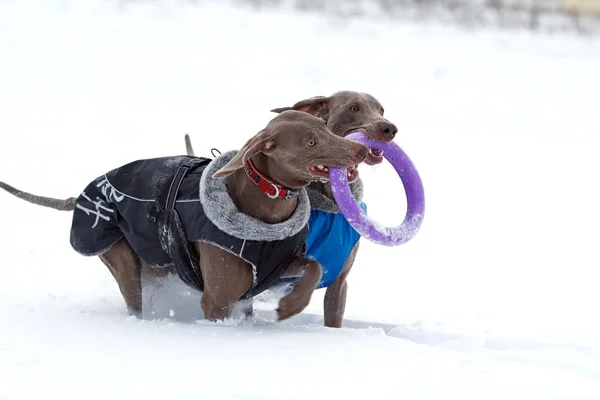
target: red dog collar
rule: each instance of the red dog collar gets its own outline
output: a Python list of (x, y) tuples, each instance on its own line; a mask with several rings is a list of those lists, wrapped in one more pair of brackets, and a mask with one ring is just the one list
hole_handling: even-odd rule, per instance
[(273, 181), (263, 175), (258, 171), (256, 169), (250, 158), (244, 163), (245, 171), (252, 181), (267, 194), (267, 196), (273, 199), (277, 198), (284, 199), (288, 199), (297, 196), (299, 192), (298, 190), (291, 189)]

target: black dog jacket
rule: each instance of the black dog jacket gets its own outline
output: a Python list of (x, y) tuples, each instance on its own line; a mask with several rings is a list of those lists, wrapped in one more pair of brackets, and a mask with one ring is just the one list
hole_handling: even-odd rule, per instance
[(228, 194), (224, 179), (213, 179), (212, 175), (227, 163), (237, 152), (233, 151), (221, 155), (214, 160), (198, 157), (181, 156), (139, 160), (113, 170), (99, 177), (89, 184), (77, 199), (73, 216), (70, 239), (72, 247), (79, 253), (87, 256), (102, 255), (124, 236), (137, 255), (153, 267), (174, 267), (180, 277), (188, 286), (203, 291), (203, 283), (197, 254), (190, 242), (197, 241), (208, 242), (240, 257), (253, 266), (254, 284), (242, 298), (254, 296), (269, 288), (278, 279), (295, 256), (304, 256), (308, 217), (311, 211), (305, 189), (299, 194), (297, 208), (289, 219), (281, 223), (269, 224), (240, 213)]

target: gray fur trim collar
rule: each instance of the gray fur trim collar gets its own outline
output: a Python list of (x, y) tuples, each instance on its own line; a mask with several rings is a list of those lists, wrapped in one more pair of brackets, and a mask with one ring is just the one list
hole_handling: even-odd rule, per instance
[(269, 241), (282, 240), (298, 233), (303, 227), (307, 225), (310, 214), (310, 206), (308, 196), (305, 189), (301, 190), (298, 196), (298, 201), (296, 209), (290, 218), (284, 222), (273, 224), (266, 223), (238, 211), (237, 207), (229, 195), (226, 187), (225, 178), (213, 179), (212, 175), (226, 165), (238, 151), (230, 151), (222, 154), (209, 163), (204, 171), (200, 180), (200, 199), (206, 216), (222, 231), (237, 238), (242, 239), (261, 241)]
[[(327, 196), (323, 193), (310, 188), (306, 188), (310, 202), (310, 207), (313, 209), (319, 210), (330, 213), (340, 213), (340, 209), (334, 199)], [(354, 197), (358, 202), (362, 201), (364, 189), (360, 178), (354, 182), (350, 185), (351, 191)]]

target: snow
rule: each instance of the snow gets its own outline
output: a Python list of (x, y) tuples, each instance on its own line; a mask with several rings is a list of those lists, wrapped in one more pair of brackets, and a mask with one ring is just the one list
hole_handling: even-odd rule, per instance
[[(31, 205), (2, 192), (0, 202), (4, 211), (0, 232), (0, 399), (148, 399), (159, 398), (262, 399), (377, 398), (438, 399), (600, 399), (600, 326), (597, 309), (600, 299), (597, 280), (600, 211), (597, 107), (600, 90), (600, 42), (571, 35), (542, 36), (525, 32), (470, 31), (435, 25), (364, 21), (342, 23), (313, 15), (271, 10), (258, 13), (219, 2), (18, 1), (0, 3), (0, 179), (26, 191), (62, 198), (77, 195), (96, 175), (135, 159), (185, 153), (184, 133), (190, 133), (197, 154), (208, 156), (212, 147), (224, 151), (239, 147), (274, 115), (268, 111), (311, 96), (347, 89), (371, 92), (383, 103), (388, 118), (399, 126), (398, 142), (416, 165), (423, 181), (427, 207), (421, 230), (409, 243), (391, 248), (363, 241), (350, 279), (344, 329), (322, 328), (322, 291), (318, 291), (304, 313), (285, 323), (274, 323), (275, 299), (265, 296), (255, 320), (210, 323), (198, 319), (199, 296), (173, 281), (167, 299), (158, 297), (159, 319), (141, 321), (128, 317), (114, 280), (97, 258), (81, 258), (69, 245), (70, 214)], [(405, 204), (402, 186), (390, 165), (361, 168), (370, 216), (389, 227), (401, 223)]]

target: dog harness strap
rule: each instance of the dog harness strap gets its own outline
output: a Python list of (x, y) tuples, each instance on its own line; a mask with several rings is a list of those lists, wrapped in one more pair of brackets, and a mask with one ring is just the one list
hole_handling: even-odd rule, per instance
[(204, 164), (207, 164), (212, 160), (204, 158), (198, 158), (187, 161), (180, 166), (179, 167), (169, 186), (168, 190), (164, 190), (164, 187), (158, 187), (155, 194), (155, 202), (153, 208), (148, 213), (148, 218), (155, 223), (165, 209), (173, 210), (175, 206), (180, 187), (188, 171), (196, 166)]
[(188, 239), (181, 219), (175, 207), (180, 188), (187, 173), (196, 166), (209, 163), (212, 160), (203, 158), (194, 158), (182, 164), (178, 169), (169, 186), (168, 190), (159, 190), (155, 207), (156, 212), (158, 216), (156, 219), (158, 227), (160, 244), (164, 251), (168, 254), (172, 261), (176, 271), (183, 282), (199, 291), (203, 291), (204, 287), (204, 283), (201, 275), (199, 272), (199, 259), (191, 243)]
[(256, 169), (250, 157), (244, 164), (245, 171), (252, 181), (267, 194), (270, 198), (275, 199), (275, 198), (288, 199), (292, 198), (298, 195), (300, 191), (288, 188), (278, 183), (277, 183), (263, 175)]
[(193, 159), (188, 161), (179, 167), (176, 174), (171, 182), (167, 195), (165, 203), (165, 208), (171, 210), (174, 208), (179, 190), (183, 180), (188, 171), (195, 166), (204, 162), (207, 162), (203, 159)]

